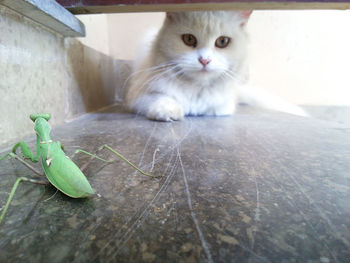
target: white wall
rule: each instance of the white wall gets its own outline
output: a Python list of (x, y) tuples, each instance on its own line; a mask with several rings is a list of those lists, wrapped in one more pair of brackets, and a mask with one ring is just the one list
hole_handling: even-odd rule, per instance
[(110, 47), (108, 30), (107, 15), (101, 14), (103, 15), (97, 14), (99, 15), (83, 15), (77, 16), (84, 24), (86, 28), (86, 37), (82, 38), (78, 38), (83, 44), (96, 50), (107, 55), (110, 55)]
[[(251, 38), (250, 54), (251, 78), (251, 83), (270, 91), (294, 103), (308, 105), (350, 105), (350, 78), (348, 72), (350, 68), (350, 11), (254, 11), (248, 26)], [(78, 16), (86, 24), (88, 35), (83, 43), (119, 59), (135, 59), (138, 45), (145, 32), (152, 28), (159, 28), (164, 17), (164, 13), (135, 13), (131, 14), (115, 14), (88, 16)]]
[(251, 37), (251, 82), (256, 85), (272, 91), (288, 99), (292, 102), (300, 104), (323, 105), (350, 105), (350, 77), (349, 73), (350, 67), (350, 11), (265, 11), (255, 13), (251, 18), (249, 29)]
[(110, 38), (110, 47), (111, 55), (116, 58), (123, 59), (135, 59), (138, 52), (138, 49), (144, 38), (145, 32), (154, 29), (159, 29), (166, 14), (162, 13), (128, 13), (126, 14), (108, 15), (107, 21), (109, 26), (108, 31)]

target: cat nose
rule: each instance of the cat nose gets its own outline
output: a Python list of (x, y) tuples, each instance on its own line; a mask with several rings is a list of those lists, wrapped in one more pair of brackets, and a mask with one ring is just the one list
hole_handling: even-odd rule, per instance
[(199, 61), (203, 66), (204, 67), (211, 62), (211, 59), (207, 58), (205, 59), (201, 57), (198, 58)]

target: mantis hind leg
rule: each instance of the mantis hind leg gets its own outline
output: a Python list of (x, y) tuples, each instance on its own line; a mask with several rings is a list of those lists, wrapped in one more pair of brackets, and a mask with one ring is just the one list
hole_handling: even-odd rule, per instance
[[(81, 153), (85, 154), (91, 157), (88, 162), (81, 167), (80, 168), (81, 171), (83, 172), (85, 170), (92, 160), (96, 158), (97, 159), (105, 163), (110, 163), (113, 161), (104, 160), (106, 159), (101, 158), (95, 154), (91, 153), (88, 152), (81, 149), (77, 149), (70, 158), (71, 159), (73, 159), (76, 154)], [(64, 151), (64, 147), (61, 142), (57, 141), (58, 146)]]
[(95, 154), (91, 153), (88, 152), (80, 149), (79, 149), (75, 151), (71, 158), (73, 158), (76, 154), (81, 153), (85, 154), (89, 156), (90, 156), (90, 158), (85, 164), (80, 167), (80, 170), (83, 172), (91, 162), (92, 160), (96, 158), (97, 159), (105, 163), (111, 163), (114, 161), (109, 161), (102, 158), (101, 158)]
[(162, 176), (158, 176), (152, 175), (143, 171), (137, 167), (137, 166), (132, 163), (121, 154), (116, 151), (109, 146), (107, 145), (102, 145), (99, 149), (99, 150), (106, 149), (110, 151), (128, 164), (142, 174), (153, 178), (158, 178)]
[(0, 157), (0, 161), (11, 155), (11, 153), (8, 153)]
[(35, 173), (40, 176), (43, 176), (43, 174), (36, 169), (24, 160), (21, 158), (16, 154), (12, 152), (10, 153), (8, 153), (0, 157), (0, 161), (7, 157), (13, 158), (19, 161), (24, 165)]
[(93, 158), (95, 158), (105, 163), (111, 163), (114, 161), (109, 161), (102, 158), (101, 158), (95, 154), (90, 153), (86, 151), (79, 149), (75, 151), (73, 155), (73, 156), (78, 153), (83, 153)]
[[(116, 151), (109, 146), (107, 145), (102, 145), (98, 150), (98, 152), (102, 150), (102, 149), (106, 149), (110, 151), (116, 155), (121, 159), (124, 161), (139, 172), (144, 175), (155, 178), (162, 177), (160, 176), (155, 176), (147, 173), (138, 168), (137, 166), (132, 163), (121, 154)], [(90, 156), (91, 157), (90, 160), (81, 167), (80, 168), (83, 172), (94, 158), (95, 158), (105, 163), (111, 163), (114, 161), (109, 161), (101, 158), (99, 157), (95, 154), (90, 153), (83, 150), (77, 149), (73, 155), (73, 156), (78, 153), (83, 153)]]
[(0, 216), (0, 225), (6, 213), (16, 191), (20, 182), (23, 181), (39, 184), (47, 185), (48, 183), (49, 182), (45, 181), (36, 180), (24, 177), (19, 177), (21, 178), (18, 178), (13, 186), (7, 201), (2, 212)]

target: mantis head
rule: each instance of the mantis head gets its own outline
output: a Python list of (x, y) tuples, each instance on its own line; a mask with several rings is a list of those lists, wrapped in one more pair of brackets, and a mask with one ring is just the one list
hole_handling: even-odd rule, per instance
[(39, 113), (37, 114), (32, 114), (31, 113), (30, 118), (34, 123), (35, 121), (35, 120), (39, 118), (43, 118), (47, 121), (51, 118), (51, 114), (45, 113)]
[(44, 113), (40, 113), (38, 114), (32, 114), (30, 115), (30, 119), (35, 123), (34, 128), (34, 129), (41, 139), (41, 140), (46, 141), (50, 140), (50, 138), (49, 134), (51, 129), (49, 124), (48, 121), (52, 115)]

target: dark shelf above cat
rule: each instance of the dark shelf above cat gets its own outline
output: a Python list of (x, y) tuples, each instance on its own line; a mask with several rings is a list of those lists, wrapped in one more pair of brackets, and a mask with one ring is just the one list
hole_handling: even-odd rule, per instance
[(237, 0), (169, 0), (90, 0), (55, 0), (70, 11), (75, 14), (111, 13), (128, 12), (144, 12), (167, 11), (177, 11), (212, 10), (223, 10), (227, 9), (248, 10), (281, 9), (279, 10), (292, 9), (350, 9), (350, 0)]

